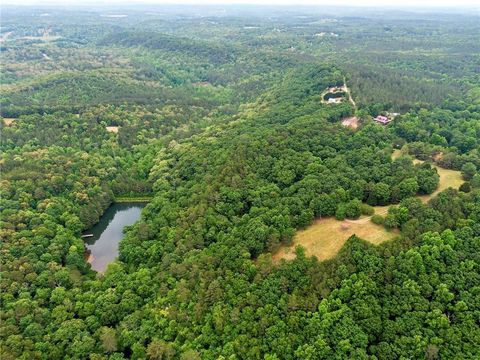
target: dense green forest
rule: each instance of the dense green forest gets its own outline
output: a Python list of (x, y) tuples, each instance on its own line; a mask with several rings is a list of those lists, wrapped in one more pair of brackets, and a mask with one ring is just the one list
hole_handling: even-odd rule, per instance
[[(0, 240), (1, 262), (0, 359), (217, 359), (480, 359), (480, 68), (479, 17), (469, 11), (446, 12), (367, 9), (327, 8), (184, 6), (73, 9), (4, 7), (2, 16), (0, 90)], [(306, 254), (306, 248), (296, 246), (294, 259), (274, 261), (273, 254), (292, 243), (298, 231), (325, 217), (347, 222), (373, 215), (370, 220), (396, 236), (378, 246), (353, 235), (335, 256), (323, 262)], [(127, 227), (117, 258), (103, 274), (93, 271), (86, 257), (83, 232), (99, 221), (106, 209), (117, 199), (149, 198), (139, 221)], [(461, 172), (462, 186), (438, 192), (441, 168)], [(330, 88), (345, 85), (344, 102), (329, 104), (322, 95)], [(396, 114), (388, 126), (376, 123), (374, 116)], [(359, 126), (345, 126), (343, 120), (354, 116)], [(374, 208), (389, 206), (383, 214), (374, 213)]]

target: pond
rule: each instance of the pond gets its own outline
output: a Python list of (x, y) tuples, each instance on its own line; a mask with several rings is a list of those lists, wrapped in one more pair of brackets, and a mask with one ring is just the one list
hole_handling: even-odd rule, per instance
[(147, 203), (116, 203), (109, 207), (96, 225), (84, 233), (87, 234), (93, 234), (93, 236), (84, 238), (87, 250), (88, 260), (94, 270), (101, 273), (105, 271), (109, 263), (113, 262), (117, 258), (119, 251), (119, 243), (124, 236), (123, 230), (126, 226), (134, 224), (140, 218), (141, 210)]

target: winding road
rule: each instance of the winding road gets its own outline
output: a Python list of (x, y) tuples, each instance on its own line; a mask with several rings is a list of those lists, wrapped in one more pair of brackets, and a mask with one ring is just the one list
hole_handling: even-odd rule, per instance
[(348, 87), (346, 82), (346, 78), (344, 76), (344, 89), (345, 91), (348, 95), (349, 100), (354, 107), (354, 108), (356, 112), (357, 108), (355, 101), (354, 101), (349, 88)]

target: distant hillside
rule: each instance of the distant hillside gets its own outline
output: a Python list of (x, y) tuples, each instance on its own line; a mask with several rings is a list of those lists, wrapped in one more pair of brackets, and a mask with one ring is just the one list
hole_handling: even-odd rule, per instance
[(185, 53), (198, 58), (202, 58), (214, 64), (222, 64), (233, 61), (237, 55), (237, 51), (231, 46), (226, 46), (216, 43), (211, 43), (203, 41), (195, 41), (185, 38), (172, 36), (154, 32), (122, 32), (118, 33), (113, 33), (107, 36), (98, 43), (102, 46), (110, 46), (115, 45), (131, 47), (136, 46), (141, 46), (149, 49), (162, 50), (173, 52)]

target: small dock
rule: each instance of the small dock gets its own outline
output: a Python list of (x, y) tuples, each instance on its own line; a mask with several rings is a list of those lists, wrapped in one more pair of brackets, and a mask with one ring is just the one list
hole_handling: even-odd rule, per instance
[(91, 234), (84, 234), (80, 236), (83, 238), (87, 238), (92, 237), (95, 235)]

